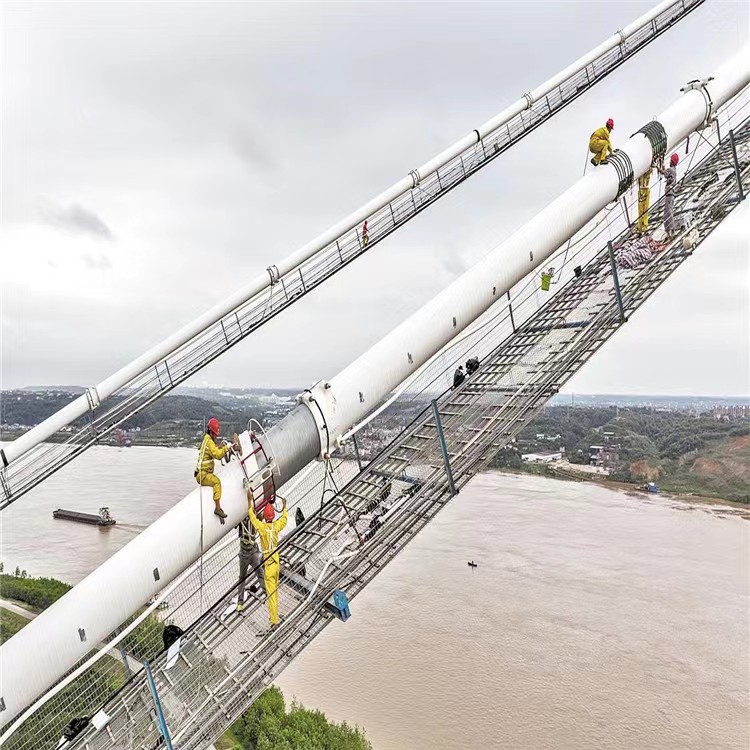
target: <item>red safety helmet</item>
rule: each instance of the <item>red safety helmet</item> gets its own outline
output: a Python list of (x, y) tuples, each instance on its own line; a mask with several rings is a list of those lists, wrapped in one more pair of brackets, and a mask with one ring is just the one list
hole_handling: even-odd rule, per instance
[(275, 509), (271, 503), (267, 503), (263, 509), (263, 514), (264, 518), (268, 523), (273, 522), (275, 515)]
[(212, 417), (207, 424), (207, 428), (209, 433), (214, 436), (218, 436), (220, 431), (220, 425), (218, 419)]
[(614, 128), (614, 120), (611, 118), (609, 118), (606, 123), (606, 126), (611, 130), (615, 129)]
[(673, 167), (677, 165), (679, 161), (679, 157), (677, 153), (673, 153), (670, 158), (670, 163)]

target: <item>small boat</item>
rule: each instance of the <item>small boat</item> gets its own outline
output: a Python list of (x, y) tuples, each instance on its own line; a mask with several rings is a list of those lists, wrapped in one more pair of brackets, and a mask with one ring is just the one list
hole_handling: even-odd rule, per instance
[(468, 562), (467, 561), (467, 565), (472, 568), (477, 568), (478, 566), (477, 562), (476, 564), (473, 560)]
[(108, 507), (101, 507), (98, 514), (86, 513), (77, 511), (62, 509), (57, 509), (53, 511), (53, 518), (74, 521), (91, 525), (104, 526), (112, 526), (116, 524), (115, 520), (111, 515)]

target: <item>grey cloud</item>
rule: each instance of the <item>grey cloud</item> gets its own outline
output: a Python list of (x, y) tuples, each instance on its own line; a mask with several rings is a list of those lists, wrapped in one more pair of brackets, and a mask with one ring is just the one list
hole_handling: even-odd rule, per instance
[[(5, 383), (85, 382), (108, 374), (298, 247), (651, 7), (654, 0), (602, 3), (563, 2), (281, 3), (215, 3), (198, 1), (187, 3), (81, 3), (11, 4), (7, 14), (7, 64), (4, 68), (4, 217), (16, 224), (14, 239), (31, 250), (40, 242), (27, 215), (36, 211), (35, 196), (74, 196), (81, 204), (55, 210), (43, 219), (83, 240), (75, 259), (100, 275), (89, 298), (77, 296), (71, 268), (49, 235), (43, 241), (61, 269), (46, 279), (29, 272), (17, 275), (18, 292), (4, 302), (3, 325), (19, 339), (19, 348), (2, 350)], [(199, 374), (196, 381), (242, 385), (301, 385), (332, 375), (524, 223), (582, 174), (588, 134), (608, 115), (618, 120), (616, 145), (674, 99), (686, 79), (707, 74), (747, 37), (748, 3), (708, 3), (486, 169)], [(697, 391), (737, 391), (732, 372), (736, 356), (748, 356), (747, 342), (735, 333), (747, 305), (747, 285), (738, 287), (736, 240), (723, 239), (701, 253), (628, 324), (633, 350), (614, 341), (584, 375), (589, 390), (612, 391), (612, 372), (634, 381), (637, 341), (649, 339), (649, 388), (667, 393), (679, 377)], [(92, 314), (114, 328), (102, 341), (63, 335), (85, 327)], [(690, 360), (712, 348), (714, 373), (692, 374)], [(690, 301), (706, 285), (713, 291), (703, 305), (678, 306), (669, 290)], [(20, 311), (27, 322), (38, 313), (39, 325), (21, 336)], [(722, 324), (703, 329), (709, 311), (722, 313)], [(117, 227), (117, 268), (109, 273), (112, 241)], [(63, 307), (73, 319), (62, 320), (51, 312)], [(678, 335), (686, 329), (695, 334), (687, 346)], [(676, 367), (674, 348), (687, 354)]]
[(471, 265), (463, 255), (460, 248), (456, 247), (453, 243), (446, 244), (439, 241), (434, 247), (433, 251), (437, 261), (448, 273), (450, 277), (455, 277), (466, 271)]
[(78, 234), (84, 234), (113, 243), (115, 238), (109, 226), (94, 212), (78, 204), (72, 204), (66, 207), (55, 207), (44, 212), (47, 222), (66, 231)]
[(273, 155), (273, 146), (267, 139), (264, 144), (250, 128), (243, 128), (237, 130), (231, 138), (230, 143), (234, 152), (251, 168), (263, 170), (265, 172), (273, 171), (277, 167), (277, 162)]
[(95, 255), (86, 251), (81, 257), (85, 265), (91, 270), (108, 270), (112, 268), (112, 263), (109, 257), (103, 253)]

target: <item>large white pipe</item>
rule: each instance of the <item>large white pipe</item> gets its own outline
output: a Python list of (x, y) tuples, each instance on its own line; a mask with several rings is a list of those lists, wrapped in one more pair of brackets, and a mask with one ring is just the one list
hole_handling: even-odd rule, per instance
[[(647, 13), (610, 37), (590, 52), (472, 132), (349, 215), (286, 258), (276, 264), (280, 276), (288, 273), (398, 197), (413, 188), (421, 181), (464, 151), (529, 107), (536, 101), (607, 52), (626, 42), (634, 34), (671, 7), (679, 4), (679, 0), (664, 0)], [(228, 314), (271, 285), (271, 276), (264, 273), (140, 356), (48, 418), (18, 438), (0, 451), (0, 470), (9, 465), (33, 448), (90, 411), (90, 400), (97, 404), (161, 361)]]
[[(614, 167), (600, 167), (593, 170), (550, 204), (496, 249), (330, 381), (319, 383), (310, 390), (324, 414), (325, 427), (321, 443), (327, 435), (333, 449), (333, 441), (367, 415), (381, 400), (523, 278), (547, 259), (594, 216), (618, 196), (619, 178)], [(701, 88), (688, 91), (657, 118), (666, 132), (668, 149), (677, 145), (706, 120), (709, 100)], [(706, 88), (715, 109), (747, 85), (750, 78), (750, 48), (746, 47), (736, 56), (720, 67)], [(652, 166), (653, 151), (648, 138), (640, 132), (631, 136), (620, 150), (630, 158), (635, 180)]]
[[(580, 180), (488, 256), (329, 382), (316, 384), (310, 391), (325, 416), (325, 429), (316, 408), (302, 404), (270, 431), (268, 439), (283, 482), (296, 472), (364, 416), (399, 383), (486, 310), (524, 276), (539, 266), (562, 244), (618, 195), (618, 178), (613, 167), (602, 166)], [(227, 526), (220, 526), (212, 514), (212, 505), (206, 494), (201, 505), (195, 490), (0, 648), (0, 682), (6, 707), (0, 715), (3, 724), (34, 700), (153, 595), (195, 560), (199, 553), (199, 515), (202, 506), (206, 549), (240, 521), (246, 511), (239, 467), (231, 465), (220, 473), (223, 489), (222, 505), (228, 515)], [(657, 118), (666, 131), (668, 148), (675, 145), (703, 123), (706, 116), (706, 99), (702, 91), (689, 91)], [(747, 49), (717, 70), (707, 89), (717, 108), (750, 83), (750, 56)], [(622, 150), (630, 157), (636, 178), (650, 167), (653, 151), (644, 134), (632, 135)], [(81, 643), (78, 628), (86, 629), (87, 642)], [(159, 568), (160, 582), (155, 583), (152, 569)]]

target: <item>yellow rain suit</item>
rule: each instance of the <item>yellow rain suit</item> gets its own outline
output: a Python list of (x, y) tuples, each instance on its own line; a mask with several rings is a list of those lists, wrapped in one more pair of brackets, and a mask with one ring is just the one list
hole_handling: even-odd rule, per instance
[(610, 140), (610, 132), (606, 125), (592, 132), (589, 143), (589, 149), (591, 153), (595, 155), (593, 160), (599, 165), (607, 156), (613, 152)]
[(278, 588), (279, 582), (280, 560), (277, 550), (280, 531), (286, 526), (288, 518), (287, 509), (285, 504), (280, 518), (271, 522), (259, 519), (255, 512), (254, 505), (251, 501), (249, 505), (249, 517), (252, 524), (258, 533), (260, 539), (261, 549), (264, 559), (264, 574), (270, 625), (277, 625), (279, 621), (278, 610)]
[(650, 204), (650, 183), (651, 171), (649, 170), (640, 177), (638, 181), (638, 217), (637, 228), (638, 234), (642, 235), (646, 233), (648, 229), (648, 220), (649, 222), (648, 212)]
[(199, 451), (199, 455), (194, 475), (198, 484), (202, 486), (212, 487), (213, 493), (213, 499), (217, 509), (220, 508), (221, 490), (221, 483), (219, 478), (214, 473), (214, 460), (219, 460), (223, 459), (229, 450), (229, 446), (218, 447), (211, 435), (207, 433), (204, 437)]

